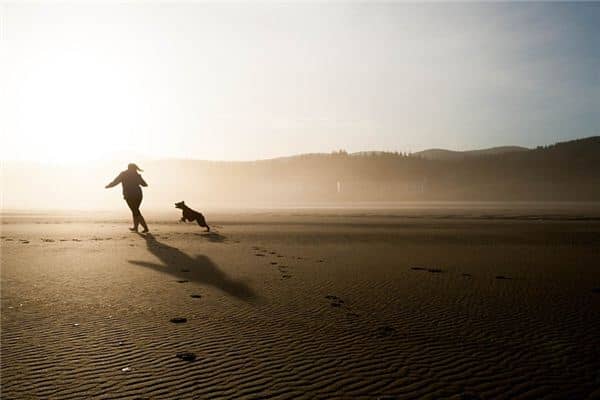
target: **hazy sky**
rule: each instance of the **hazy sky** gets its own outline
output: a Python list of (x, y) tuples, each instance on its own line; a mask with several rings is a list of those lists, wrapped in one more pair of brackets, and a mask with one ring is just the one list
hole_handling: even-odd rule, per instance
[(120, 4), (110, 2), (104, 5), (26, 4), (1, 3), (0, 116), (2, 158), (53, 161), (93, 160), (102, 158), (171, 157), (236, 160), (266, 158), (309, 152), (326, 152), (341, 148), (351, 151), (371, 150), (414, 151), (432, 147), (468, 149), (509, 144), (532, 146), (600, 134), (600, 3), (546, 4), (387, 4), (313, 3), (174, 4), (142, 3)]

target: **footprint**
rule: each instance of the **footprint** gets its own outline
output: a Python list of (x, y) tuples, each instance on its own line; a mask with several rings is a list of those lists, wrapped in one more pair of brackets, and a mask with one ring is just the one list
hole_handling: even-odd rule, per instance
[(326, 295), (325, 298), (331, 301), (330, 306), (335, 307), (342, 307), (344, 303), (344, 301), (340, 298), (334, 295)]
[(393, 336), (396, 332), (395, 328), (387, 325), (377, 328), (376, 332), (376, 336), (381, 337), (388, 337)]
[(186, 280), (178, 280), (175, 282), (182, 283), (186, 283), (190, 281)]
[(27, 240), (21, 240), (22, 245), (23, 244), (26, 244), (31, 243)]
[(171, 319), (170, 318), (170, 322), (178, 324), (179, 323), (186, 323), (187, 321), (187, 319), (183, 317), (176, 317)]
[(180, 352), (176, 354), (176, 357), (182, 360), (187, 361), (192, 361), (196, 360), (197, 357), (196, 354), (195, 354), (191, 352)]
[(472, 275), (468, 273), (463, 273), (462, 276), (465, 277), (472, 277)]
[(431, 268), (427, 269), (428, 272), (433, 273), (439, 273), (443, 272), (443, 270), (435, 268)]
[(281, 276), (283, 280), (284, 279), (288, 279), (292, 277), (292, 275), (286, 274), (285, 274)]
[(44, 242), (54, 242), (56, 241), (52, 239), (48, 239), (42, 238), (41, 240)]
[(480, 399), (482, 398), (477, 395), (470, 393), (462, 393), (460, 396), (460, 400), (482, 400)]
[(189, 269), (183, 269), (179, 270), (182, 272), (186, 272), (186, 273), (190, 271)]
[(271, 265), (276, 265), (279, 263), (275, 262), (270, 262)]
[(190, 296), (190, 297), (195, 298), (200, 298), (203, 296), (199, 294), (193, 294), (191, 295)]
[(412, 270), (421, 271), (423, 271), (428, 270), (426, 268), (422, 267), (411, 267)]
[(509, 280), (513, 278), (511, 278), (506, 276), (500, 275), (499, 275), (495, 277), (495, 279), (502, 280)]

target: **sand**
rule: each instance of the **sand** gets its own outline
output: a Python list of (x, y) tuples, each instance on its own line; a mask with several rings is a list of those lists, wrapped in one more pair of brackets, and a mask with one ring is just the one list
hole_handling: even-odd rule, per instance
[(32, 215), (4, 215), (1, 236), (1, 386), (3, 399), (122, 398), (136, 399), (271, 398), (509, 399), (568, 398), (600, 398), (600, 218), (596, 215), (487, 212), (483, 215), (456, 212), (416, 213), (365, 212), (340, 213), (330, 212), (280, 212), (213, 216), (214, 232), (208, 234), (195, 224), (175, 224), (177, 218), (149, 219), (152, 235), (128, 233), (126, 219)]

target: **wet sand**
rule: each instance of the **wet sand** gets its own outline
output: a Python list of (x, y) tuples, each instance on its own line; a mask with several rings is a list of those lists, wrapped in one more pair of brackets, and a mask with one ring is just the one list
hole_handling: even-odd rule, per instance
[(570, 213), (429, 213), (330, 213), (284, 211), (246, 215), (220, 215), (212, 220), (215, 232), (207, 234), (195, 224), (175, 224), (176, 217), (151, 222), (152, 235), (128, 233), (126, 221), (118, 218), (92, 219), (16, 215), (3, 218), (1, 238), (1, 386), (3, 399), (60, 398), (200, 399), (205, 398), (360, 398), (505, 399), (524, 398), (599, 398), (600, 394), (600, 221), (597, 215)]

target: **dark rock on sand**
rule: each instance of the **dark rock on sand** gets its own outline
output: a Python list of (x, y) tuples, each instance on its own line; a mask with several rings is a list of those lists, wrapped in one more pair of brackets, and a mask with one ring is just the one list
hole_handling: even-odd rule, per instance
[(376, 333), (377, 336), (380, 337), (388, 337), (394, 335), (396, 332), (395, 328), (386, 325), (386, 326), (381, 327), (377, 328)]
[(176, 357), (182, 360), (187, 361), (193, 361), (197, 358), (196, 354), (189, 352), (180, 352), (176, 354)]

